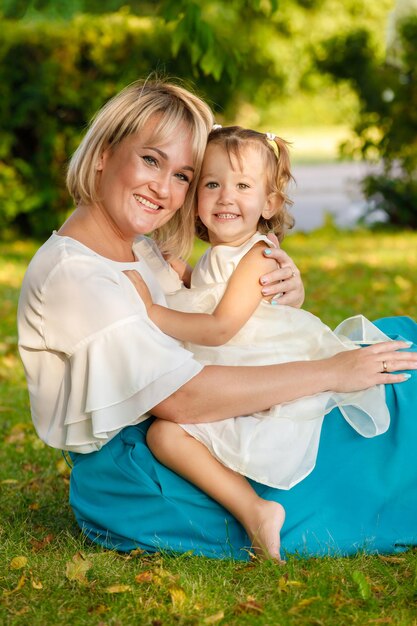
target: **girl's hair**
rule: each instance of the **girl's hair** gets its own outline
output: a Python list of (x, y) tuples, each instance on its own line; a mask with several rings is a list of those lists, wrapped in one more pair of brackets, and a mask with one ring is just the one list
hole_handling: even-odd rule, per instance
[(159, 79), (152, 80), (137, 81), (125, 88), (105, 104), (92, 119), (87, 132), (71, 159), (67, 174), (67, 187), (76, 204), (93, 204), (99, 202), (97, 166), (104, 151), (115, 147), (128, 137), (141, 131), (151, 117), (155, 122), (152, 139), (157, 142), (176, 133), (182, 123), (190, 130), (195, 173), (183, 206), (171, 218), (168, 223), (160, 227), (153, 235), (165, 256), (187, 256), (192, 248), (194, 237), (194, 196), (208, 135), (213, 124), (213, 115), (208, 105), (190, 91), (176, 84)]
[[(260, 158), (263, 158), (265, 165), (265, 175), (266, 191), (268, 195), (272, 193), (278, 197), (278, 209), (275, 214), (268, 219), (261, 217), (258, 223), (258, 230), (262, 233), (274, 232), (280, 242), (283, 239), (288, 229), (293, 228), (294, 220), (288, 209), (293, 203), (286, 194), (287, 185), (293, 178), (290, 168), (289, 143), (275, 135), (262, 133), (257, 131), (236, 126), (222, 127), (218, 126), (208, 136), (208, 144), (215, 144), (224, 147), (231, 162), (231, 156), (235, 156), (240, 166), (242, 162), (242, 153), (247, 146), (251, 146), (259, 151)], [(196, 235), (204, 241), (209, 241), (207, 228), (197, 215), (196, 222)]]

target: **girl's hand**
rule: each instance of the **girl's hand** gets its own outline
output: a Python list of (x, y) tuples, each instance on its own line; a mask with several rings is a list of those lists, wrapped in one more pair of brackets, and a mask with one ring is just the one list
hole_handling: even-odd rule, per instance
[(404, 341), (390, 341), (377, 344), (363, 348), (342, 352), (326, 360), (328, 368), (327, 378), (330, 390), (337, 392), (346, 392), (363, 390), (378, 384), (388, 384), (404, 382), (410, 378), (410, 374), (394, 373), (403, 370), (417, 370), (417, 352), (411, 352), (399, 351), (410, 347), (410, 344)]
[(125, 270), (123, 273), (127, 276), (134, 286), (139, 295), (143, 301), (148, 312), (153, 305), (154, 304), (152, 298), (151, 294), (145, 282), (142, 278), (140, 274), (135, 270)]
[(277, 263), (277, 269), (260, 277), (260, 282), (262, 286), (262, 294), (265, 296), (273, 296), (271, 299), (271, 304), (282, 304), (300, 308), (303, 304), (305, 295), (303, 283), (298, 269), (288, 254), (281, 249), (277, 238), (273, 233), (269, 233), (268, 238), (278, 247), (274, 248), (265, 248), (264, 254), (269, 258), (275, 259)]

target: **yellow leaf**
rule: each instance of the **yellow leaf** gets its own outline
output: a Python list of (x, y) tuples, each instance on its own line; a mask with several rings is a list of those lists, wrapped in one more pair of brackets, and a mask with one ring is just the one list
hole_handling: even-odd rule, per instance
[(115, 584), (117, 585), (112, 585), (105, 588), (106, 593), (113, 593), (111, 594), (118, 593), (123, 593), (131, 591), (131, 587), (130, 585), (122, 584)]
[(28, 561), (27, 557), (23, 556), (16, 556), (18, 557), (14, 557), (10, 563), (10, 568), (13, 569), (21, 569), (25, 567), (27, 565)]
[(224, 611), (220, 611), (217, 613), (207, 617), (203, 620), (204, 624), (213, 624), (223, 619), (224, 617)]
[(15, 479), (5, 479), (1, 481), (1, 484), (7, 485), (7, 484), (11, 485), (18, 484), (19, 481)]
[(23, 573), (16, 587), (12, 590), (3, 592), (3, 595), (7, 596), (12, 594), (22, 589), (25, 583), (26, 578), (24, 574)]
[(398, 564), (400, 563), (404, 563), (405, 559), (404, 557), (378, 555), (379, 559), (385, 562)]
[(174, 611), (175, 610), (179, 610), (183, 606), (186, 599), (186, 595), (182, 588), (176, 587), (174, 587), (169, 590)]
[(288, 611), (289, 614), (295, 614), (302, 610), (314, 602), (321, 599), (321, 597), (319, 596), (312, 596), (314, 597), (307, 598), (301, 601), (295, 605), (290, 609)]
[(86, 578), (86, 574), (92, 566), (92, 563), (84, 557), (84, 556), (81, 552), (77, 552), (72, 558), (72, 560), (66, 563), (66, 576), (68, 580), (77, 582), (83, 585), (88, 585), (89, 583), (88, 579)]
[(153, 573), (150, 571), (145, 571), (140, 573), (135, 576), (135, 581), (139, 583), (147, 583), (152, 582), (152, 581), (154, 577)]
[(43, 588), (41, 581), (38, 581), (33, 578), (32, 579), (31, 584), (34, 589), (39, 590)]

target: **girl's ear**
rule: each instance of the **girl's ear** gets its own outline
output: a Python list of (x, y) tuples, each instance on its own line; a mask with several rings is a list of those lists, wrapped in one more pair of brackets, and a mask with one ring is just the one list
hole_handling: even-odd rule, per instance
[(282, 202), (279, 196), (276, 192), (271, 192), (267, 198), (264, 208), (262, 212), (262, 217), (265, 219), (269, 219), (275, 215), (279, 211)]

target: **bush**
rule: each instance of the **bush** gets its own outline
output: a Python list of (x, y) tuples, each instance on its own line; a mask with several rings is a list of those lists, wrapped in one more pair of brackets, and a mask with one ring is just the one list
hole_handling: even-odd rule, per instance
[(382, 174), (367, 176), (363, 182), (364, 193), (371, 202), (369, 211), (384, 210), (390, 224), (417, 229), (417, 186), (415, 181), (417, 173), (417, 16), (411, 16), (398, 23), (398, 39), (394, 56), (383, 59), (379, 56), (368, 32), (358, 31), (328, 40), (320, 52), (317, 62), (319, 67), (342, 81), (349, 81), (359, 96), (360, 112), (356, 126), (354, 139), (343, 146), (343, 152), (352, 155), (357, 155), (369, 161), (382, 163)]

